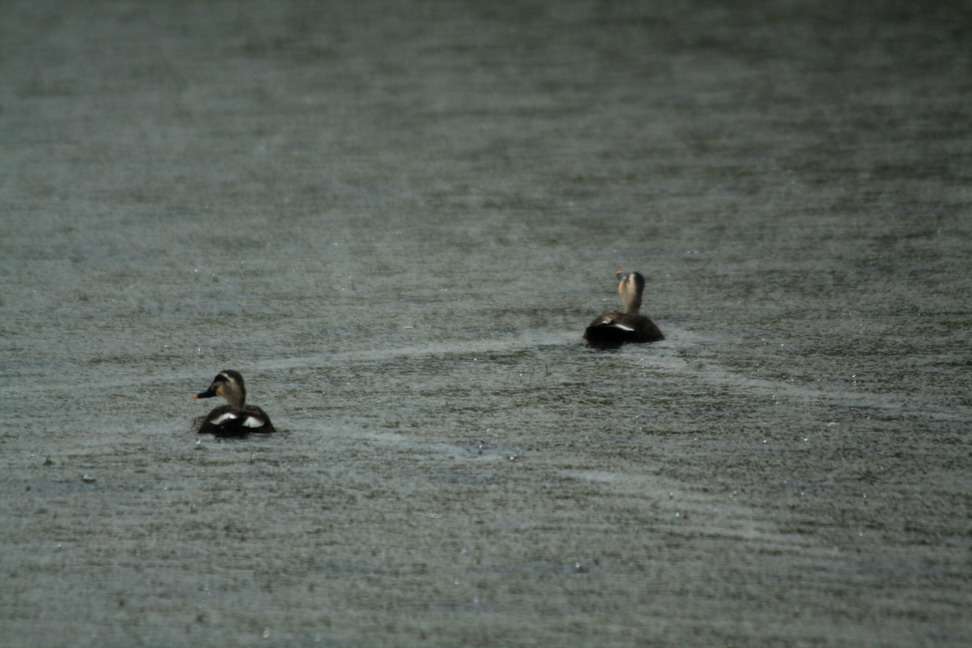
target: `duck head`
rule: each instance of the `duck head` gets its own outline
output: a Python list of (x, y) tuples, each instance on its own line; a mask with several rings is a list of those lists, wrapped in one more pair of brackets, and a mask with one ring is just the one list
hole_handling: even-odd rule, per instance
[(246, 394), (244, 381), (240, 373), (233, 370), (224, 370), (215, 377), (208, 389), (195, 395), (194, 398), (208, 398), (216, 396), (222, 397), (233, 407), (238, 409), (243, 407)]
[(637, 313), (641, 306), (642, 298), (645, 282), (643, 275), (638, 272), (625, 272), (618, 269), (616, 276), (619, 282), (618, 287), (618, 292), (627, 313)]

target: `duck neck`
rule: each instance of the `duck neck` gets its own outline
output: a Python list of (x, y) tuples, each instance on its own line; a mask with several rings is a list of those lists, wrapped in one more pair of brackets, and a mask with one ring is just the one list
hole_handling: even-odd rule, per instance
[(236, 389), (230, 389), (225, 391), (224, 397), (230, 406), (236, 409), (242, 409), (245, 403), (245, 391), (238, 388)]
[(641, 306), (641, 301), (642, 301), (640, 292), (630, 284), (626, 284), (621, 292), (621, 297), (626, 313), (631, 314), (637, 314)]
[(644, 283), (643, 277), (638, 273), (631, 273), (624, 278), (619, 285), (619, 294), (627, 314), (637, 314), (641, 306)]

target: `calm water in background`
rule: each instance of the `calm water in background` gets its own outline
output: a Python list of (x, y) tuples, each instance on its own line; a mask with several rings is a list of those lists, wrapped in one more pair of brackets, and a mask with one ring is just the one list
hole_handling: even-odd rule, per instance
[[(6, 2), (1, 9), (0, 291), (3, 339), (0, 639), (4, 645), (748, 645), (967, 645), (972, 582), (968, 553), (972, 209), (970, 12), (956, 5), (800, 9), (786, 2), (754, 10), (687, 3), (649, 9), (636, 3), (369, 3), (57, 4)], [(248, 378), (250, 402), (267, 408), (281, 434), (238, 442), (197, 441), (190, 422), (214, 404), (191, 399), (224, 367)], [(619, 267), (647, 275), (645, 307), (669, 338), (663, 343), (595, 353), (578, 343), (588, 321), (618, 305), (613, 273)]]

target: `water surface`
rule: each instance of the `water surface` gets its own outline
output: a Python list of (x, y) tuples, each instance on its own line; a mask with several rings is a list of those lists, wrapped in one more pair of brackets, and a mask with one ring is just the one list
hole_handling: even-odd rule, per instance
[[(0, 504), (3, 510), (0, 644), (12, 646), (252, 645), (961, 646), (972, 640), (968, 552), (970, 377), (970, 14), (947, 2), (937, 7), (777, 3), (757, 9), (687, 3), (650, 7), (632, 3), (292, 3), (6, 3), (0, 8), (1, 258), (3, 356)], [(225, 368), (238, 369), (281, 433), (232, 443), (196, 437), (190, 422), (213, 405), (190, 398)], [(598, 353), (579, 344), (591, 318), (618, 305), (613, 274), (618, 267), (646, 274), (645, 309), (666, 333), (667, 341)]]

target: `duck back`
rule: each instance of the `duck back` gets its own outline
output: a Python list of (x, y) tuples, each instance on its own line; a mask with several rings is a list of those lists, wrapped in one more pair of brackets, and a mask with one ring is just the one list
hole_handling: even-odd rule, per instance
[(615, 312), (605, 314), (595, 319), (584, 332), (584, 340), (589, 346), (600, 349), (615, 348), (627, 343), (639, 343), (654, 342), (664, 340), (664, 335), (651, 319), (644, 315), (628, 313)]
[(275, 430), (267, 414), (260, 407), (248, 406), (239, 409), (229, 405), (214, 408), (199, 425), (198, 434), (211, 434), (218, 437), (242, 437), (252, 433), (271, 433)]

